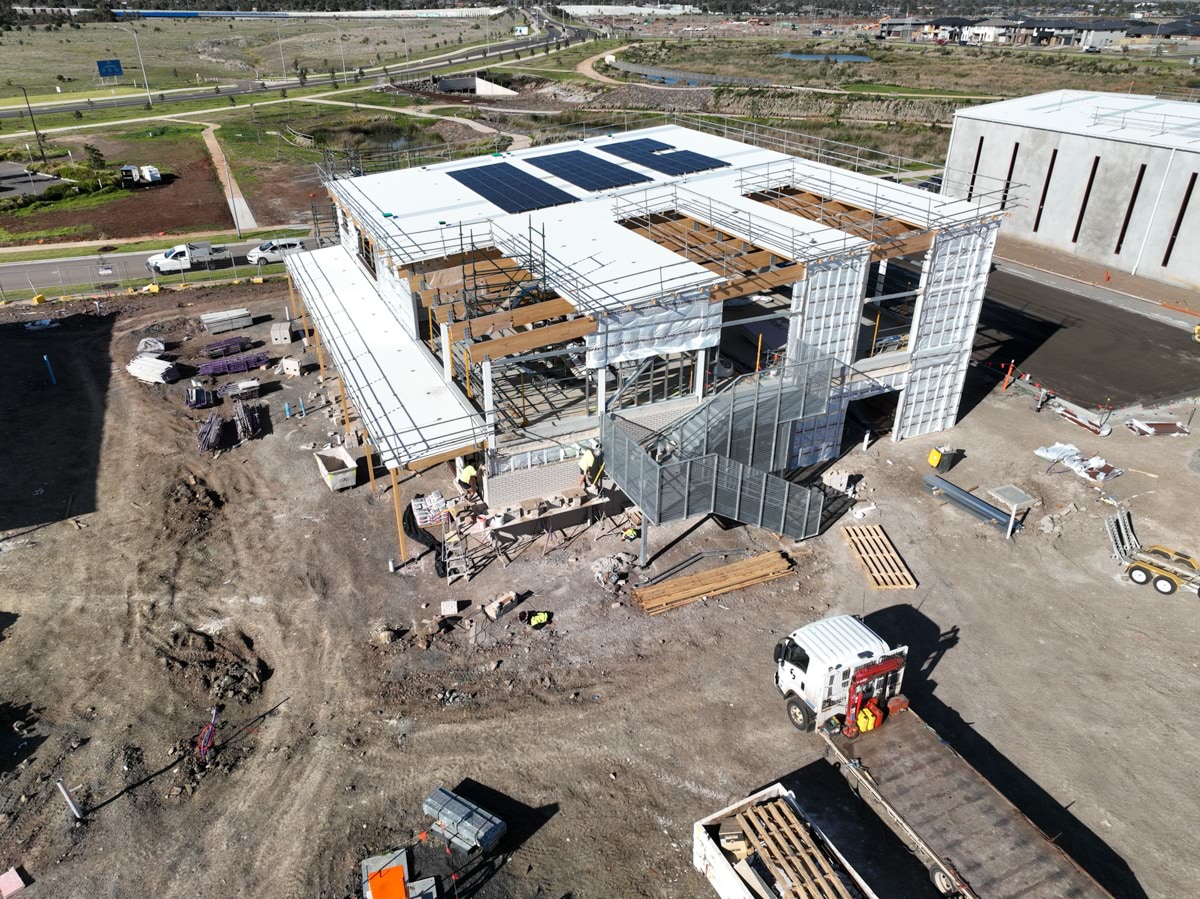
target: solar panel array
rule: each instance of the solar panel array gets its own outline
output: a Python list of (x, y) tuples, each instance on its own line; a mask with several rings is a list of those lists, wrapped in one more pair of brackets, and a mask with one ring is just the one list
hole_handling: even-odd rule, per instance
[(586, 190), (595, 191), (651, 181), (648, 177), (624, 167), (581, 151), (575, 150), (524, 159), (530, 164)]
[(465, 169), (447, 172), (448, 175), (508, 213), (518, 213), (575, 202), (577, 198), (552, 186), (544, 184), (541, 180), (520, 170), (508, 163), (496, 163)]
[(605, 152), (668, 175), (681, 175), (723, 167), (727, 167), (729, 163), (691, 151), (677, 150), (671, 145), (652, 139), (639, 139), (617, 143), (598, 148)]

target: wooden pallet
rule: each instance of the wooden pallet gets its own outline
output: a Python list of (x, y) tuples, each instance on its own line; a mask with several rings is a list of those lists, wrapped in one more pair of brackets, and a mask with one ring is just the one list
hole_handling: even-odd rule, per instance
[(833, 868), (824, 852), (807, 828), (799, 821), (786, 801), (774, 799), (737, 814), (737, 821), (750, 844), (768, 865), (780, 886), (791, 885), (782, 891), (785, 899), (852, 899), (842, 877)]
[(873, 589), (913, 589), (917, 587), (917, 583), (910, 570), (895, 549), (894, 545), (880, 525), (842, 527), (842, 534), (864, 571)]
[(633, 598), (649, 615), (657, 615), (691, 603), (703, 597), (712, 597), (785, 576), (791, 569), (791, 562), (784, 553), (775, 552), (762, 554), (703, 572), (674, 578), (652, 586), (635, 588), (632, 593)]

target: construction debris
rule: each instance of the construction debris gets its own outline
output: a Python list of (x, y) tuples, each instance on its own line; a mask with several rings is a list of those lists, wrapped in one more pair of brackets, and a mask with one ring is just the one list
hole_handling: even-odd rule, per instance
[(1061, 464), (1073, 471), (1080, 477), (1093, 482), (1103, 482), (1119, 476), (1125, 471), (1111, 465), (1102, 457), (1098, 455), (1087, 457), (1073, 444), (1054, 443), (1048, 446), (1040, 447), (1034, 451), (1037, 456), (1052, 463), (1048, 471), (1053, 470), (1055, 464)]
[(139, 380), (148, 383), (173, 383), (178, 380), (180, 376), (178, 370), (173, 362), (154, 353), (143, 353), (134, 357), (126, 367), (127, 372)]
[(222, 431), (224, 423), (223, 419), (217, 411), (213, 410), (205, 421), (199, 426), (197, 437), (198, 454), (202, 456), (207, 452), (215, 452), (220, 448)]
[(647, 614), (656, 615), (684, 606), (703, 598), (716, 596), (785, 576), (791, 571), (791, 560), (783, 552), (768, 552), (704, 572), (672, 579), (655, 585), (636, 588), (632, 593), (633, 598)]
[(894, 545), (882, 527), (874, 524), (873, 526), (848, 526), (841, 529), (843, 536), (860, 565), (873, 589), (916, 589), (917, 583), (910, 570), (896, 550)]
[(591, 566), (596, 583), (613, 594), (618, 594), (627, 581), (632, 565), (637, 562), (637, 557), (629, 553), (620, 553), (593, 561)]
[(1181, 422), (1155, 421), (1144, 421), (1136, 419), (1128, 419), (1125, 424), (1130, 431), (1139, 436), (1185, 436), (1190, 435), (1190, 428)]
[(1103, 422), (1094, 421), (1083, 414), (1081, 410), (1060, 403), (1055, 411), (1058, 415), (1068, 421), (1081, 427), (1098, 436), (1103, 437), (1111, 434), (1112, 427)]
[(188, 408), (195, 409), (203, 409), (215, 405), (217, 401), (217, 396), (214, 392), (199, 386), (193, 386), (187, 388), (185, 392), (185, 404)]
[(165, 343), (160, 339), (151, 337), (147, 337), (140, 340), (137, 347), (138, 354), (145, 353), (160, 354), (166, 351)]
[[(923, 479), (926, 487), (936, 498), (951, 502), (983, 521), (1006, 530), (1012, 514), (1002, 510), (941, 477), (934, 475), (925, 475)], [(1014, 522), (1014, 529), (1022, 529), (1022, 522)]]
[(247, 406), (241, 398), (234, 401), (234, 421), (236, 426), (239, 442), (245, 442), (259, 436), (262, 430), (261, 416), (262, 408), (257, 406), (253, 407)]

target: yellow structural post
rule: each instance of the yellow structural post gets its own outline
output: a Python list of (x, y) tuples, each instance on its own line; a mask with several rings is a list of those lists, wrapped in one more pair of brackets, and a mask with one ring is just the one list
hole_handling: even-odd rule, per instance
[(324, 381), (325, 377), (325, 368), (323, 354), (319, 332), (314, 327), (313, 332), (314, 347), (318, 355), (319, 371), (321, 380)]
[(389, 470), (391, 480), (393, 495), (393, 501), (401, 556), (400, 561), (400, 567), (407, 563), (407, 553), (406, 540), (403, 527), (402, 511), (398, 489), (397, 469), (391, 467)]
[(305, 304), (301, 301), (299, 308), (301, 313), (304, 332), (304, 337), (307, 338), (310, 336), (309, 329), (309, 324)]
[(370, 439), (369, 432), (364, 429), (366, 457), (370, 487), (373, 496), (376, 492), (374, 455), (374, 451)]
[(877, 316), (873, 334), (871, 356), (875, 355), (876, 349), (876, 342), (880, 323), (881, 313), (878, 309), (877, 312)]
[(344, 379), (339, 376), (340, 400), (344, 418), (344, 423), (345, 431), (348, 436), (351, 432), (350, 417), (346, 395)]
[(467, 398), (472, 399), (472, 393), (469, 347), (464, 347), (463, 354), (464, 376)]
[(757, 345), (756, 368), (756, 372), (760, 372), (762, 353), (762, 347), (763, 335), (761, 330), (758, 337)]
[(287, 281), (289, 300), (289, 305), (293, 321), (296, 317), (297, 313), (293, 283), (290, 271), (287, 275)]

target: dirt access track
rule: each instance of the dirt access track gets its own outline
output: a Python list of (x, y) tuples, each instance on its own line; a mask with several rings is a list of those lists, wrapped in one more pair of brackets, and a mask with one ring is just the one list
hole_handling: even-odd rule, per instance
[[(1031, 449), (1054, 440), (1073, 441), (1131, 470), (1107, 490), (1133, 509), (1143, 540), (1199, 552), (1193, 515), (1200, 474), (1195, 438), (1138, 439), (1119, 426), (1102, 442), (1015, 394), (987, 394), (944, 439), (968, 452), (950, 477), (966, 488), (1018, 483), (1042, 502), (1015, 541), (922, 492), (929, 441), (854, 448), (840, 466), (863, 474), (864, 522), (884, 524), (918, 579), (916, 591), (871, 591), (836, 528), (790, 551), (795, 575), (650, 619), (594, 585), (589, 561), (622, 548), (596, 526), (548, 553), (536, 542), (506, 567), (493, 563), (473, 582), (447, 588), (424, 557), (408, 576), (387, 571), (397, 552), (391, 496), (365, 485), (334, 495), (318, 479), (310, 448), (329, 439), (338, 384), (310, 374), (265, 393), (271, 432), (215, 458), (196, 456), (196, 414), (182, 407), (182, 387), (137, 384), (123, 369), (141, 336), (160, 336), (185, 363), (197, 359), (199, 312), (248, 305), (261, 319), (251, 333), (261, 341), (287, 297), (271, 285), (130, 299), (101, 308), (0, 309), (0, 450), (6, 478), (0, 501), (0, 869), (20, 864), (36, 882), (28, 896), (350, 898), (360, 858), (411, 843), (429, 826), (420, 803), (438, 784), (479, 796), (511, 826), (499, 860), (481, 863), (458, 856), (460, 896), (697, 899), (713, 894), (691, 866), (691, 822), (782, 777), (890, 897), (931, 895), (927, 879), (828, 770), (815, 737), (793, 731), (772, 682), (772, 646), (791, 629), (831, 612), (863, 614), (890, 640), (911, 646), (906, 693), (949, 742), (1118, 897), (1189, 896), (1200, 874), (1192, 772), (1200, 768), (1200, 728), (1188, 711), (1200, 688), (1200, 604), (1195, 596), (1162, 597), (1122, 580), (1106, 549), (1099, 494), (1072, 474), (1049, 473)], [(443, 599), (485, 600), (508, 588), (526, 594), (525, 607), (553, 611), (553, 624), (535, 633), (509, 616), (477, 633), (421, 634)], [(773, 535), (704, 522), (653, 531), (654, 572), (710, 547), (781, 548)], [(201, 764), (192, 746), (217, 705), (216, 754)], [(405, 495), (451, 486), (441, 468), (400, 485)], [(54, 786), (62, 777), (88, 816), (76, 827)], [(26, 333), (20, 321), (66, 313), (59, 328)], [(441, 849), (429, 849), (422, 866), (447, 865)], [(50, 385), (42, 355), (51, 357), (58, 383)], [(303, 399), (311, 415), (283, 417)]]

